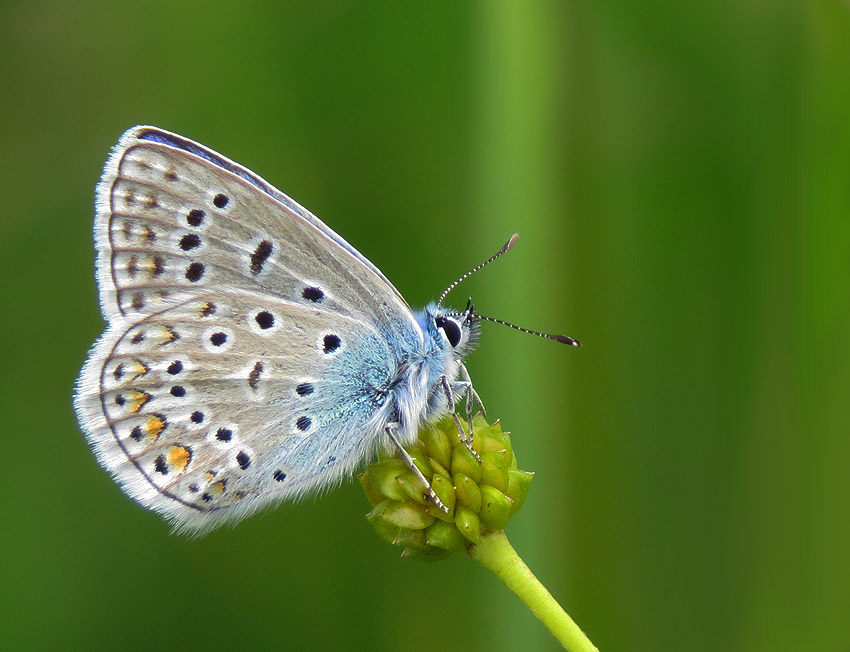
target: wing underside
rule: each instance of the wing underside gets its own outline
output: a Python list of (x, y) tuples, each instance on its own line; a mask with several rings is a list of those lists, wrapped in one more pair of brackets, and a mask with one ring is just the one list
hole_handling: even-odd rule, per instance
[(78, 416), (99, 459), (131, 496), (186, 530), (199, 531), (241, 518), (263, 507), (337, 482), (375, 447), (387, 418), (387, 398), (403, 352), (419, 348), (424, 335), (402, 297), (376, 267), (312, 214), (245, 168), (192, 141), (152, 127), (136, 127), (125, 133), (109, 158), (97, 191), (95, 234), (101, 307), (110, 325), (92, 351), (79, 379), (75, 400)]

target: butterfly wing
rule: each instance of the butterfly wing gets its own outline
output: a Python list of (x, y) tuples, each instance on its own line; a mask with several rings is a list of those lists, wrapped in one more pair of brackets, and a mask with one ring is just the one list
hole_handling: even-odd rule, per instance
[(160, 143), (195, 155), (212, 163), (219, 168), (227, 170), (269, 195), (328, 236), (385, 282), (404, 304), (404, 299), (376, 266), (340, 236), (306, 209), (248, 169), (195, 142), (173, 133), (149, 126), (140, 126), (129, 130), (122, 138), (121, 143), (137, 140)]
[(392, 356), (379, 332), (356, 319), (258, 293), (218, 293), (199, 296), (136, 321), (122, 320), (113, 325), (97, 345), (82, 373), (76, 407), (99, 459), (131, 496), (188, 531), (202, 531), (226, 521), (234, 522), (266, 506), (339, 481), (375, 446), (373, 435), (386, 407), (387, 389), (395, 372)]
[(240, 519), (265, 506), (339, 481), (376, 445), (376, 436), (387, 419), (386, 400), (403, 350), (420, 342), (423, 334), (402, 297), (374, 266), (312, 215), (248, 171), (196, 143), (148, 126), (127, 131), (110, 157), (97, 192), (96, 247), (101, 306), (110, 326), (92, 351), (80, 377), (75, 402), (81, 424), (100, 461), (132, 497), (171, 520), (178, 528), (197, 532)]
[(142, 316), (156, 311), (167, 303), (183, 301), (206, 287), (236, 287), (263, 290), (285, 298), (323, 304), (328, 309), (345, 314), (357, 314), (394, 331), (416, 336), (420, 330), (403, 298), (374, 265), (314, 216), (253, 173), (201, 145), (157, 128), (141, 126), (125, 132), (109, 159), (97, 190), (95, 234), (101, 303), (105, 318)]

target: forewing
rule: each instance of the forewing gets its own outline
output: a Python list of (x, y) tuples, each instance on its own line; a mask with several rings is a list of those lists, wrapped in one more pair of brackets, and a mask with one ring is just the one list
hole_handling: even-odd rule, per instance
[(200, 144), (162, 130), (145, 126), (133, 128), (124, 134), (107, 162), (97, 193), (96, 242), (102, 310), (108, 319), (119, 317), (138, 318), (155, 313), (168, 304), (183, 301), (207, 289), (226, 287), (260, 291), (307, 304), (320, 304), (328, 311), (360, 317), (387, 333), (416, 341), (422, 334), (402, 296), (369, 261), (308, 211), (253, 173)]

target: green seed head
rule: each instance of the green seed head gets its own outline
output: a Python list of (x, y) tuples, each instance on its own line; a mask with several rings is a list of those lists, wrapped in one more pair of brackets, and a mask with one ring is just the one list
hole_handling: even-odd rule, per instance
[(425, 560), (440, 560), (454, 552), (463, 552), (488, 532), (504, 530), (509, 518), (515, 514), (524, 502), (533, 474), (519, 470), (509, 436), (501, 431), (500, 423), (489, 424), (481, 417), (473, 418), (473, 447), (482, 459), (480, 463), (459, 438), (454, 420), (449, 415), (439, 422), (420, 431), (418, 441), (407, 449), (417, 467), (430, 483), (431, 487), (449, 511), (445, 513), (430, 502), (420, 480), (399, 457), (384, 454), (358, 477), (373, 510), (366, 516), (377, 532), (386, 541), (403, 548), (403, 556)]

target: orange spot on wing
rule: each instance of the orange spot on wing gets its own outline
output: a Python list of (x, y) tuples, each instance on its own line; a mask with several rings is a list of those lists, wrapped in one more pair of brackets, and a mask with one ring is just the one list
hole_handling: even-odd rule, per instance
[(143, 391), (134, 390), (130, 392), (129, 405), (129, 409), (131, 413), (137, 413), (146, 402), (150, 399), (150, 395)]
[(159, 347), (164, 346), (179, 339), (179, 336), (173, 327), (167, 325), (158, 327), (149, 333), (152, 343)]
[(135, 380), (140, 377), (145, 375), (149, 369), (145, 364), (138, 360), (133, 360), (132, 365), (133, 378), (130, 380)]
[(147, 419), (145, 426), (148, 437), (153, 441), (157, 440), (160, 434), (165, 427), (165, 422), (159, 415), (153, 415)]
[(189, 464), (191, 457), (191, 453), (188, 448), (181, 446), (175, 446), (168, 450), (168, 461), (169, 467), (178, 472), (183, 471)]

